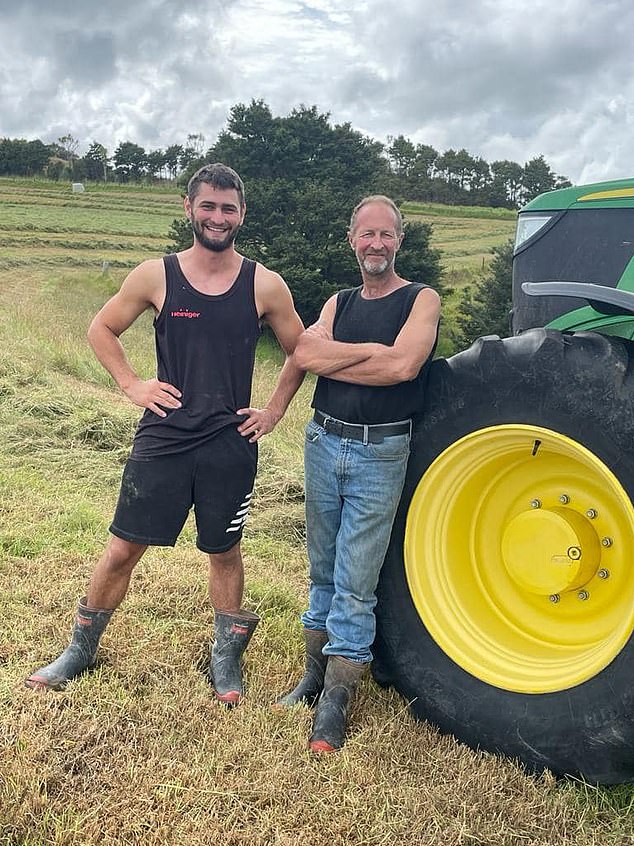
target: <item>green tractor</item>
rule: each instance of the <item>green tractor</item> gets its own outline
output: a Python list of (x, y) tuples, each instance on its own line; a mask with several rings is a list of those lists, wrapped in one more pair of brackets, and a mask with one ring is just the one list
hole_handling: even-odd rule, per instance
[(512, 338), (482, 337), (464, 352), (433, 363), (424, 411), (415, 427), (405, 489), (379, 584), (374, 672), (379, 683), (392, 685), (410, 702), (413, 713), (473, 747), (518, 759), (531, 771), (549, 770), (607, 784), (634, 781), (634, 248), (634, 179), (552, 191), (533, 200), (519, 213), (513, 267)]

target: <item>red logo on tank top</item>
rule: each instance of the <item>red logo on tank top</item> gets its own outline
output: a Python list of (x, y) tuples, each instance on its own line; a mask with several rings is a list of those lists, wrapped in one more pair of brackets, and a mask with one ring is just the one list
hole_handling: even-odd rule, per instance
[(187, 310), (180, 310), (176, 311), (171, 311), (170, 314), (171, 317), (184, 318), (196, 318), (200, 317), (201, 312), (195, 312)]

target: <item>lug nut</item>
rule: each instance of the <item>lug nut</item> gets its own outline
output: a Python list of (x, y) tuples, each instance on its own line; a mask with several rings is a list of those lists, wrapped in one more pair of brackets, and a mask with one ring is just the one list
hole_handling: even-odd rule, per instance
[(586, 511), (586, 516), (590, 519), (595, 519), (597, 516), (597, 512), (595, 509), (591, 508)]
[(530, 504), (532, 508), (536, 509), (541, 508), (541, 501), (538, 499), (533, 499)]
[(570, 497), (566, 494), (561, 494), (559, 498), (560, 503), (564, 504), (568, 504), (570, 501)]
[(586, 590), (582, 590), (578, 592), (578, 599), (584, 601), (588, 599), (589, 598), (589, 594)]
[(603, 537), (601, 541), (602, 546), (606, 547), (606, 548), (611, 546), (613, 542), (611, 537)]
[(606, 568), (602, 568), (597, 572), (597, 576), (601, 579), (605, 579), (609, 578), (610, 574), (609, 570), (606, 569)]
[(561, 600), (559, 594), (553, 594), (549, 596), (549, 599), (551, 603), (557, 603)]

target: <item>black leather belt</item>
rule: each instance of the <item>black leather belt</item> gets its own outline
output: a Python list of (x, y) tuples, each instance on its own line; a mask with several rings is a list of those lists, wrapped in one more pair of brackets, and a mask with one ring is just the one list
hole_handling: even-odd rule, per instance
[(406, 420), (383, 424), (373, 424), (369, 425), (348, 423), (329, 416), (317, 410), (314, 414), (314, 421), (328, 432), (340, 437), (358, 440), (364, 443), (382, 443), (385, 437), (405, 434), (411, 432), (411, 420)]

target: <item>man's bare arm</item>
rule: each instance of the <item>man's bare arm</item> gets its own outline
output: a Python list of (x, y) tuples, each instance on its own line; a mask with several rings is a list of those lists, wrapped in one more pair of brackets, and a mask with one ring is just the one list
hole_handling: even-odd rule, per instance
[(149, 409), (162, 418), (167, 414), (162, 408), (180, 408), (180, 392), (175, 386), (153, 379), (142, 381), (129, 363), (119, 337), (148, 308), (153, 306), (159, 312), (164, 298), (165, 280), (162, 262), (158, 260), (151, 260), (142, 263), (127, 276), (120, 289), (102, 308), (93, 319), (88, 331), (88, 340), (102, 366), (106, 369), (126, 396), (138, 406)]
[(260, 409), (251, 407), (238, 410), (238, 414), (247, 414), (247, 419), (238, 427), (238, 431), (253, 443), (271, 431), (283, 416), (290, 402), (305, 378), (305, 371), (298, 366), (292, 356), (299, 338), (304, 329), (303, 325), (295, 310), (291, 294), (282, 277), (258, 265), (258, 274), (256, 278), (256, 297), (262, 318), (270, 325), (286, 355), (286, 360), (281, 370), (274, 390), (265, 407)]
[(330, 374), (329, 378), (355, 384), (378, 385), (388, 385), (415, 379), (431, 353), (436, 339), (440, 312), (440, 299), (433, 289), (426, 289), (418, 294), (409, 316), (392, 346), (373, 344), (374, 350), (366, 360), (355, 365), (342, 368)]
[(303, 332), (295, 349), (294, 358), (298, 366), (317, 375), (328, 376), (341, 369), (367, 360), (371, 354), (371, 344), (357, 344), (345, 343), (333, 340), (333, 326), (337, 299), (336, 295), (328, 300), (323, 307), (318, 321)]
[(440, 307), (440, 300), (436, 292), (428, 288), (419, 293), (406, 322), (392, 346), (375, 343), (346, 343), (332, 340), (332, 326), (336, 304), (335, 298), (327, 303), (318, 322), (303, 333), (295, 354), (298, 364), (319, 375), (353, 384), (388, 385), (414, 379), (429, 356), (436, 338)]

